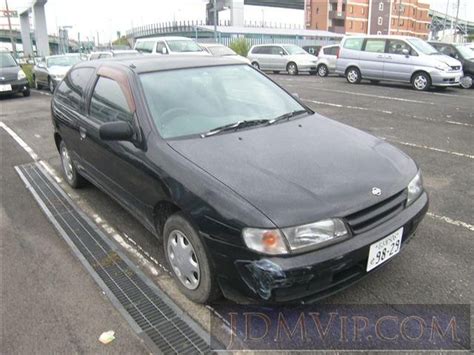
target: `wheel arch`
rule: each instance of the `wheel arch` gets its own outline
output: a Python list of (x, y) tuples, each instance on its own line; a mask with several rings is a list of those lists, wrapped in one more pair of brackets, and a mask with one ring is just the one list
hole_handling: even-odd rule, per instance
[(420, 73), (426, 74), (429, 78), (431, 82), (432, 80), (431, 74), (427, 71), (422, 69), (418, 69), (416, 70), (415, 70), (412, 74), (410, 78), (410, 82), (413, 82), (413, 80), (415, 76), (416, 75)]
[(60, 144), (62, 140), (62, 139), (61, 135), (57, 132), (55, 132), (54, 135), (55, 144), (58, 151), (59, 153), (60, 149)]

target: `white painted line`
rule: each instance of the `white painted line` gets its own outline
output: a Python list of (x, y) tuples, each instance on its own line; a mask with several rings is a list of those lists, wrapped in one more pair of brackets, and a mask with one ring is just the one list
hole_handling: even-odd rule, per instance
[(461, 122), (453, 121), (445, 121), (448, 123), (452, 124), (465, 126), (470, 127), (474, 127), (474, 124), (465, 123)]
[(445, 222), (449, 224), (465, 228), (469, 230), (474, 232), (474, 225), (462, 221), (456, 220), (454, 220), (448, 217), (444, 216), (440, 216), (430, 212), (428, 212), (427, 215), (432, 218)]
[(415, 103), (433, 105), (435, 104), (432, 102), (423, 101), (410, 99), (396, 97), (388, 96), (384, 96), (371, 94), (361, 93), (356, 92), (339, 90), (327, 89), (325, 87), (324, 91), (347, 94), (353, 96), (359, 96), (370, 97), (387, 100), (392, 100), (404, 102)]
[(38, 161), (39, 159), (38, 155), (34, 152), (24, 140), (20, 137), (10, 128), (3, 122), (0, 121), (0, 126), (27, 152), (34, 161)]
[(474, 155), (467, 154), (458, 152), (450, 151), (434, 147), (407, 142), (400, 141), (396, 140), (390, 138), (380, 137), (382, 139), (387, 140), (391, 142), (407, 146), (424, 149), (443, 153), (450, 154), (456, 156), (472, 159), (474, 159)]

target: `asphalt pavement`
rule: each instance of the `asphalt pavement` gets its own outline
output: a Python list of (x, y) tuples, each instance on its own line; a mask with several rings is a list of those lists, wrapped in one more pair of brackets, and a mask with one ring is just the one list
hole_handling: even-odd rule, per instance
[[(444, 304), (474, 304), (474, 266), (472, 254), (474, 247), (474, 191), (473, 187), (474, 165), (474, 91), (451, 88), (444, 91), (415, 92), (409, 86), (396, 84), (363, 84), (355, 86), (336, 76), (325, 78), (310, 76), (271, 75), (272, 78), (319, 113), (387, 140), (414, 158), (422, 170), (425, 184), (430, 196), (430, 210), (408, 247), (389, 264), (352, 287), (323, 301), (327, 303)], [(76, 352), (103, 352), (114, 348), (97, 345), (97, 337), (107, 328), (125, 330), (127, 326), (53, 230), (13, 170), (13, 166), (32, 160), (0, 127), (2, 143), (1, 155), (2, 221), (2, 290), (3, 344), (7, 344), (9, 352), (39, 349), (65, 349), (66, 343), (79, 345), (70, 349)], [(110, 228), (124, 237), (126, 250), (132, 259), (191, 316), (208, 328), (209, 309), (189, 302), (177, 291), (165, 267), (162, 245), (130, 215), (111, 199), (93, 186), (73, 191), (62, 184), (81, 207), (105, 229)], [(59, 158), (53, 139), (49, 106), (51, 97), (44, 91), (33, 91), (30, 98), (15, 97), (1, 100), (0, 119), (28, 144), (34, 152), (60, 175)], [(121, 335), (116, 343), (126, 339), (128, 345), (117, 348), (124, 352), (140, 352), (144, 349), (129, 328), (128, 335)], [(28, 335), (20, 339), (15, 335), (22, 329), (28, 329)], [(38, 304), (43, 311), (31, 311)], [(38, 322), (42, 317), (50, 317), (42, 323)], [(21, 246), (25, 243), (30, 247), (26, 250)], [(55, 334), (45, 340), (45, 334)], [(76, 343), (65, 340), (75, 338)]]

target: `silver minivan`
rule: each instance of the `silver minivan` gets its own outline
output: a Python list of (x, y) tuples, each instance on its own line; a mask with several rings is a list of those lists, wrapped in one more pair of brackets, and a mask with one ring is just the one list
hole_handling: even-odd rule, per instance
[(317, 73), (317, 65), (316, 67), (317, 58), (310, 54), (300, 47), (292, 44), (272, 44), (270, 45), (256, 45), (251, 48), (247, 56), (253, 66), (264, 71), (272, 71), (275, 73), (280, 73), (281, 71), (285, 71), (292, 76), (302, 72), (308, 72), (314, 75)]
[(420, 91), (427, 90), (432, 86), (443, 87), (458, 86), (463, 73), (461, 63), (456, 59), (441, 54), (429, 44), (421, 39), (415, 37), (397, 36), (355, 36), (345, 37), (341, 43), (336, 64), (336, 73), (344, 75), (349, 83), (356, 84), (363, 79), (367, 79), (373, 82), (383, 81), (394, 81), (411, 83), (414, 89)]

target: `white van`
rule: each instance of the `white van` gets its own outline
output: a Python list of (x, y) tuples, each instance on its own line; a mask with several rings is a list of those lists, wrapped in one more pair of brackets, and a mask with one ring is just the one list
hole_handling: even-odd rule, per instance
[(210, 54), (204, 50), (192, 39), (184, 37), (166, 36), (168, 37), (158, 37), (137, 39), (134, 49), (144, 54), (153, 54), (176, 55), (176, 54), (183, 55), (199, 55), (210, 56)]

